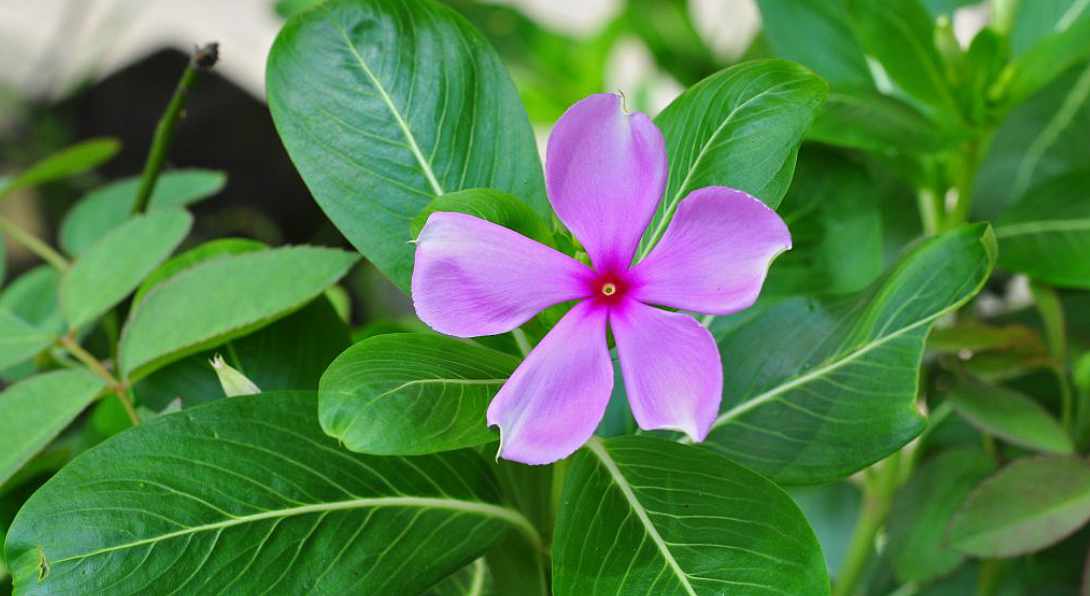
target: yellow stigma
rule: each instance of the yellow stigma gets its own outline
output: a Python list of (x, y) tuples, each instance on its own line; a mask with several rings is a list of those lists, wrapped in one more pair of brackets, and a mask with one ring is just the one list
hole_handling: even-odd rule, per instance
[(605, 296), (611, 296), (615, 294), (617, 290), (616, 285), (612, 283), (605, 283), (601, 288), (601, 293)]

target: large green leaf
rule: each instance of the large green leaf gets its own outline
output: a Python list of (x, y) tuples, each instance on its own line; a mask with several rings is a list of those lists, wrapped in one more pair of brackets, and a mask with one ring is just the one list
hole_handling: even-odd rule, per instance
[[(103, 186), (90, 193), (78, 202), (64, 217), (58, 235), (59, 244), (69, 254), (78, 255), (96, 242), (100, 238), (130, 217), (141, 181), (141, 177), (131, 177)], [(194, 169), (170, 171), (161, 175), (149, 200), (148, 210), (185, 206), (218, 193), (226, 184), (226, 177), (222, 172)]]
[(808, 139), (824, 143), (876, 152), (896, 151), (910, 153), (921, 153), (934, 152), (952, 147), (961, 139), (962, 135), (937, 125), (911, 105), (894, 97), (871, 91), (833, 91), (807, 135)]
[(842, 2), (825, 0), (758, 0), (761, 16), (762, 31), (769, 45), (777, 56), (803, 64), (830, 83), (833, 88), (861, 90), (873, 89), (874, 85), (863, 50), (851, 27)]
[(548, 214), (541, 168), (534, 137), (516, 93), (498, 57), (476, 30), (452, 10), (432, 0), (331, 0), (290, 20), (280, 33), (270, 53), (267, 72), (269, 103), (277, 128), (288, 151), (318, 203), (350, 242), (401, 288), (408, 290), (412, 261), (409, 221), (437, 195), (468, 188), (486, 187), (506, 191), (526, 201), (542, 215)]
[(1043, 38), (1027, 51), (1015, 59), (1006, 70), (996, 92), (1010, 105), (1017, 105), (1049, 83), (1066, 70), (1090, 57), (1090, 18), (1078, 19), (1061, 29), (1058, 25), (1054, 32)]
[(13, 191), (34, 186), (87, 171), (112, 158), (120, 149), (120, 143), (114, 138), (99, 138), (85, 141), (69, 147), (34, 164), (17, 176), (0, 180), (0, 200)]
[(1032, 278), (1062, 287), (1090, 288), (1090, 170), (1084, 170), (1053, 179), (1029, 191), (1019, 202), (1003, 213), (996, 223), (996, 235), (1000, 244), (1000, 266), (1011, 271), (1025, 273)]
[(664, 197), (642, 243), (644, 254), (659, 239), (681, 200), (691, 191), (713, 185), (729, 186), (748, 192), (774, 208), (779, 205), (791, 181), (798, 148), (826, 94), (827, 84), (800, 65), (780, 60), (750, 61), (724, 70), (696, 84), (671, 103), (654, 121), (664, 134), (669, 162), (669, 179)]
[(66, 593), (95, 594), (138, 593), (159, 585), (180, 592), (417, 594), (472, 561), (512, 527), (534, 533), (523, 515), (499, 504), (494, 480), (481, 456), (469, 451), (414, 458), (372, 457), (347, 453), (319, 430), (313, 393), (275, 393), (238, 397), (154, 419), (118, 435), (78, 457), (43, 486), (25, 504), (8, 532), (6, 552), (20, 594)]
[(0, 405), (3, 409), (3, 414), (0, 418), (0, 434), (4, 441), (4, 447), (0, 452), (0, 487), (29, 460), (53, 439), (82, 411), (94, 400), (104, 385), (103, 381), (89, 372), (78, 369), (51, 372), (29, 378), (13, 385), (0, 393)]
[(1084, 525), (1090, 518), (1090, 467), (1083, 458), (1054, 456), (1017, 460), (983, 483), (974, 491), (956, 516), (950, 529), (950, 538), (955, 547), (966, 553), (982, 557), (1011, 557), (1039, 550), (1057, 542)]
[(273, 250), (227, 256), (203, 263), (174, 276), (151, 291), (132, 312), (122, 334), (120, 345), (121, 370), (128, 379), (140, 378), (155, 368), (249, 333), (300, 308), (342, 277), (357, 260), (357, 256), (339, 250), (311, 247), (287, 247)]
[(1033, 0), (1017, 2), (1016, 15), (1010, 35), (1011, 46), (1016, 55), (1021, 55), (1032, 49), (1040, 40), (1060, 29), (1067, 29), (1077, 21), (1083, 19), (1090, 19), (1090, 5), (1083, 0)]
[(1063, 428), (1049, 412), (1031, 398), (1011, 389), (969, 381), (963, 381), (954, 386), (947, 395), (959, 413), (982, 431), (1014, 444), (1040, 451), (1063, 454), (1073, 453), (1074, 446)]
[(424, 208), (411, 222), (412, 237), (417, 237), (433, 212), (455, 212), (468, 214), (516, 231), (523, 235), (546, 244), (552, 244), (551, 233), (543, 220), (524, 203), (510, 194), (492, 189), (470, 189), (443, 195), (435, 199)]
[(725, 369), (723, 408), (705, 443), (732, 459), (781, 482), (796, 484), (820, 483), (848, 475), (900, 448), (920, 432), (923, 424), (915, 404), (925, 339), (934, 320), (967, 302), (984, 285), (995, 262), (995, 238), (988, 226), (976, 223), (918, 243), (882, 280), (860, 295), (845, 299), (795, 298), (730, 318), (718, 319), (712, 330), (717, 335)]
[(140, 284), (144, 277), (169, 256), (185, 237), (192, 224), (192, 217), (184, 211), (172, 209), (155, 212), (135, 217), (108, 233), (88, 249), (63, 276), (60, 285), (60, 299), (62, 312), (71, 327), (76, 328), (91, 322), (120, 302)]
[(553, 590), (557, 596), (608, 594), (729, 594), (734, 595), (803, 594), (817, 596), (830, 592), (825, 563), (815, 536), (791, 498), (773, 483), (703, 448), (675, 444), (648, 437), (622, 437), (605, 440), (592, 439), (569, 466), (564, 488), (553, 547)]
[(420, 334), (386, 334), (367, 339), (349, 348), (332, 363), (321, 379), (319, 408), (323, 429), (353, 451), (389, 455), (411, 455), (443, 451), (493, 442), (499, 437), (485, 422), (485, 411), (488, 404), (519, 363), (517, 358), (488, 348), (443, 336)]
[(937, 455), (916, 470), (909, 481), (897, 494), (889, 517), (887, 550), (897, 577), (903, 582), (925, 582), (950, 573), (962, 563), (964, 555), (951, 547), (947, 535), (951, 519), (974, 487), (995, 470), (995, 462), (978, 448), (958, 448)]
[(229, 255), (260, 251), (268, 248), (266, 244), (256, 240), (241, 238), (219, 238), (202, 244), (179, 254), (166, 261), (145, 277), (133, 298), (133, 307), (137, 306), (151, 290), (178, 274), (201, 263)]
[(5, 308), (0, 307), (0, 369), (4, 369), (31, 358), (50, 345), (57, 338), (57, 334), (34, 326)]

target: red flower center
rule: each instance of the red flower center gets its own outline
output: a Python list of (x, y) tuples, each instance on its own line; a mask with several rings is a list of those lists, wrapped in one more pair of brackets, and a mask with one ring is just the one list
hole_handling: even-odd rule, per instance
[(630, 288), (628, 281), (624, 275), (613, 272), (607, 272), (596, 275), (590, 282), (591, 295), (591, 299), (600, 304), (608, 306), (614, 305), (620, 303), (623, 299), (626, 293)]

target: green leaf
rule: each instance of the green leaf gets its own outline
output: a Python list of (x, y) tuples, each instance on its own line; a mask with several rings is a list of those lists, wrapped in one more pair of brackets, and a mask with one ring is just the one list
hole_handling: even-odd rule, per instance
[(752, 194), (773, 208), (778, 206), (790, 183), (799, 146), (826, 94), (827, 85), (803, 67), (782, 60), (749, 61), (726, 69), (705, 79), (687, 90), (654, 119), (664, 134), (669, 162), (669, 178), (664, 198), (643, 239), (642, 248), (645, 255), (661, 236), (681, 200), (691, 191), (713, 185), (729, 186)]
[(883, 266), (881, 217), (878, 204), (873, 201), (873, 182), (863, 167), (848, 162), (842, 155), (809, 146), (803, 149), (794, 182), (779, 211), (791, 232), (793, 248), (774, 262), (763, 291), (765, 295), (808, 294), (833, 294), (854, 292), (862, 289), (881, 275)]
[(945, 15), (949, 17), (953, 16), (957, 9), (981, 3), (981, 0), (923, 0), (924, 5), (932, 16), (936, 16)]
[(1090, 18), (1083, 18), (1075, 21), (1064, 29), (1059, 29), (1043, 38), (1030, 49), (1015, 59), (1004, 72), (1000, 81), (991, 93), (1006, 102), (1007, 105), (1017, 105), (1028, 98), (1068, 69), (1090, 57)]
[(824, 554), (828, 569), (832, 572), (840, 569), (849, 551), (853, 530), (862, 508), (862, 495), (859, 487), (848, 481), (818, 486), (792, 487), (787, 491), (803, 513), (816, 534)]
[(126, 378), (136, 380), (158, 367), (249, 333), (300, 308), (342, 277), (359, 257), (339, 250), (312, 247), (290, 247), (272, 250), (227, 256), (200, 264), (175, 276), (149, 293), (137, 308), (133, 309), (122, 333), (120, 348), (121, 369)]
[(988, 225), (976, 223), (920, 242), (882, 279), (859, 295), (838, 299), (795, 298), (716, 321), (714, 328), (725, 369), (724, 406), (704, 444), (783, 484), (816, 484), (846, 476), (892, 453), (917, 435), (924, 427), (915, 405), (925, 339), (934, 321), (967, 302), (985, 284), (995, 260), (995, 240)]
[(957, 119), (958, 106), (945, 71), (945, 65), (934, 43), (935, 33), (934, 20), (919, 0), (849, 0), (849, 11), (853, 18), (856, 30), (867, 53), (876, 57), (894, 83), (914, 98), (930, 107), (941, 120)]
[(1090, 6), (1082, 0), (1033, 0), (1017, 2), (1016, 15), (1010, 35), (1012, 48), (1016, 55), (1021, 55), (1032, 49), (1041, 39), (1058, 30), (1068, 28), (1077, 21), (1083, 19), (1090, 19)]
[(1011, 443), (1031, 449), (1058, 454), (1071, 454), (1075, 447), (1061, 425), (1041, 405), (1019, 392), (1006, 388), (970, 381), (963, 381), (954, 386), (947, 395), (959, 413), (980, 430)]
[(24, 273), (14, 280), (0, 295), (0, 307), (8, 310), (26, 322), (44, 330), (60, 332), (64, 329), (64, 322), (59, 307), (59, 293), (60, 273), (50, 266), (42, 265)]
[(520, 362), (517, 358), (488, 348), (443, 336), (419, 334), (387, 334), (370, 338), (354, 345), (336, 359), (320, 379), (319, 410), (323, 429), (353, 451), (386, 455), (412, 455), (444, 451), (493, 442), (499, 437), (486, 423), (485, 414), (488, 404)]
[(407, 459), (363, 456), (346, 452), (319, 430), (313, 393), (276, 393), (238, 397), (154, 419), (118, 435), (76, 458), (28, 499), (9, 530), (6, 550), (19, 594), (61, 593), (106, 594), (142, 592), (150, 585), (168, 586), (180, 592), (416, 594), (473, 561), (510, 529), (534, 532), (521, 514), (499, 504), (493, 477), (481, 457), (469, 451)]
[(1053, 179), (1031, 190), (1019, 202), (1003, 213), (996, 223), (996, 234), (1000, 244), (1000, 266), (1010, 271), (1025, 273), (1034, 279), (1061, 287), (1090, 288), (1090, 202), (1086, 193), (1090, 185), (1090, 170), (1084, 170)]
[(877, 152), (930, 153), (953, 147), (964, 136), (937, 125), (912, 106), (896, 98), (870, 91), (834, 91), (829, 94), (827, 102), (807, 135), (807, 139), (834, 145)]
[(497, 593), (492, 589), (492, 579), (484, 559), (480, 558), (459, 570), (425, 592), (422, 596), (484, 596)]
[[(82, 253), (108, 232), (124, 222), (132, 215), (132, 209), (141, 181), (141, 177), (131, 177), (101, 187), (82, 198), (63, 218), (59, 232), (59, 244), (69, 255), (78, 255)], [(148, 210), (183, 207), (211, 196), (220, 192), (226, 183), (226, 176), (222, 172), (193, 169), (171, 171), (161, 175), (148, 204)]]
[(440, 196), (427, 205), (411, 222), (412, 238), (416, 238), (433, 212), (455, 212), (468, 214), (516, 231), (523, 235), (548, 245), (552, 245), (552, 235), (546, 223), (531, 209), (517, 198), (507, 193), (490, 189), (470, 189)]
[(902, 582), (926, 582), (954, 571), (964, 561), (964, 555), (951, 547), (947, 538), (947, 531), (952, 518), (975, 486), (995, 470), (995, 463), (978, 448), (960, 448), (942, 453), (929, 460), (916, 470), (909, 481), (897, 494), (889, 516), (887, 549), (898, 579)]
[(69, 147), (34, 164), (17, 176), (3, 180), (0, 189), (0, 200), (16, 190), (35, 186), (90, 170), (113, 157), (121, 148), (119, 141), (111, 138), (99, 138), (82, 142)]
[(430, 0), (331, 0), (290, 20), (280, 33), (270, 53), (267, 71), (269, 105), (279, 134), (313, 196), (344, 236), (402, 289), (408, 291), (413, 255), (409, 222), (436, 196), (468, 188), (495, 188), (525, 200), (543, 217), (549, 213), (535, 140), (519, 98), (498, 57), (476, 30), (450, 8)]
[(5, 308), (0, 307), (0, 369), (4, 369), (29, 359), (51, 345), (58, 335), (35, 327)]
[(135, 399), (157, 411), (166, 407), (178, 397), (185, 408), (224, 398), (223, 392), (209, 361), (218, 354), (224, 357), (230, 365), (243, 373), (265, 391), (298, 390), (317, 391), (322, 374), (333, 360), (351, 344), (347, 327), (324, 297), (318, 297), (305, 307), (257, 331), (170, 364), (141, 379), (134, 387)]
[(185, 237), (192, 224), (192, 217), (184, 211), (171, 209), (135, 217), (108, 233), (87, 250), (62, 277), (60, 285), (60, 304), (66, 320), (73, 329), (91, 322), (120, 302), (140, 284), (144, 277), (169, 256)]
[(207, 242), (169, 259), (148, 275), (141, 284), (132, 300), (134, 308), (142, 301), (149, 291), (178, 274), (201, 263), (225, 256), (255, 252), (267, 249), (267, 245), (259, 241), (242, 238), (223, 238)]
[(852, 30), (842, 2), (823, 0), (758, 0), (761, 16), (762, 31), (768, 43), (777, 56), (803, 64), (827, 81), (834, 89), (852, 89), (861, 91), (873, 89), (874, 85), (863, 50)]
[(51, 372), (29, 378), (13, 385), (0, 393), (0, 400), (4, 413), (0, 418), (0, 436), (4, 437), (4, 449), (0, 450), (0, 487), (36, 454), (44, 448), (95, 399), (104, 384), (98, 377), (84, 370), (72, 369)]
[(1090, 518), (1090, 468), (1082, 458), (1053, 456), (1017, 460), (983, 483), (974, 491), (954, 519), (950, 531), (950, 539), (956, 548), (966, 553), (981, 557), (1010, 557), (1031, 553), (1056, 543), (1084, 525)]
[(728, 594), (737, 595), (795, 594), (820, 595), (829, 593), (829, 583), (821, 550), (803, 515), (788, 495), (771, 482), (707, 450), (646, 437), (622, 437), (606, 440), (592, 439), (569, 465), (553, 545), (553, 589), (556, 596), (607, 594)]

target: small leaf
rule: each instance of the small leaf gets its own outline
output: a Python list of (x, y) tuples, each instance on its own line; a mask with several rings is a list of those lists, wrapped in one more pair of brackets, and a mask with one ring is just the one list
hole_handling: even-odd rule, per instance
[(192, 217), (182, 210), (162, 210), (133, 218), (110, 232), (87, 250), (62, 277), (60, 288), (61, 308), (69, 325), (76, 328), (91, 322), (120, 302), (140, 284), (141, 280), (170, 255), (186, 236), (192, 224)]
[(494, 479), (482, 457), (469, 450), (409, 459), (366, 456), (346, 452), (319, 430), (313, 393), (273, 393), (238, 397), (155, 418), (114, 437), (74, 459), (25, 503), (8, 532), (6, 550), (17, 593), (135, 594), (165, 583), (180, 593), (235, 593), (418, 594), (477, 558), (512, 528), (537, 537), (523, 515), (499, 502)]
[(136, 380), (158, 367), (249, 333), (300, 308), (342, 277), (358, 259), (357, 255), (337, 250), (312, 247), (289, 247), (224, 257), (200, 264), (173, 277), (148, 294), (141, 304), (132, 311), (123, 331), (120, 344), (121, 370), (128, 379)]
[(29, 378), (13, 385), (0, 393), (0, 402), (4, 412), (0, 419), (0, 434), (4, 441), (4, 447), (0, 452), (0, 487), (36, 454), (44, 448), (96, 398), (105, 383), (98, 377), (84, 370), (73, 369), (51, 372)]
[(488, 404), (519, 363), (519, 359), (494, 350), (443, 336), (419, 334), (388, 334), (372, 337), (352, 346), (332, 363), (320, 380), (319, 409), (323, 429), (353, 451), (386, 455), (411, 455), (443, 451), (493, 442), (499, 437), (486, 423), (485, 414)]
[(51, 345), (56, 338), (57, 334), (40, 329), (28, 323), (7, 309), (0, 306), (0, 369), (4, 369), (29, 359)]
[(94, 168), (113, 157), (121, 148), (119, 141), (111, 138), (98, 138), (79, 143), (69, 147), (34, 164), (17, 176), (0, 181), (0, 200), (15, 190), (31, 187), (84, 172)]
[(435, 199), (425, 207), (423, 211), (414, 218), (411, 225), (412, 237), (416, 238), (433, 212), (455, 212), (468, 214), (510, 229), (545, 244), (552, 244), (551, 234), (547, 226), (536, 213), (524, 203), (510, 194), (491, 189), (470, 189), (444, 195)]
[[(141, 177), (131, 177), (108, 184), (93, 191), (80, 200), (65, 216), (61, 223), (58, 240), (62, 249), (71, 255), (79, 255), (112, 229), (125, 222), (132, 214), (132, 209), (141, 181)], [(222, 172), (193, 169), (169, 171), (161, 175), (149, 200), (148, 211), (186, 206), (220, 192), (226, 183), (226, 177)]]
[(1060, 424), (1041, 406), (1030, 398), (1014, 390), (971, 381), (966, 381), (957, 384), (947, 395), (959, 413), (980, 430), (1014, 444), (1041, 451), (1062, 454), (1072, 453), (1074, 449), (1072, 442)]
[(829, 581), (819, 545), (801, 512), (788, 495), (773, 483), (705, 449), (671, 443), (648, 437), (620, 437), (602, 441), (594, 438), (574, 458), (567, 472), (553, 547), (553, 589), (556, 596), (578, 596), (604, 594), (730, 594), (735, 595), (802, 594), (817, 596), (829, 593)]
[(956, 548), (966, 553), (981, 557), (1012, 557), (1034, 552), (1056, 543), (1081, 527), (1090, 519), (1090, 468), (1082, 458), (1053, 456), (1016, 460), (979, 486), (970, 496), (953, 521), (950, 531), (950, 538)]

